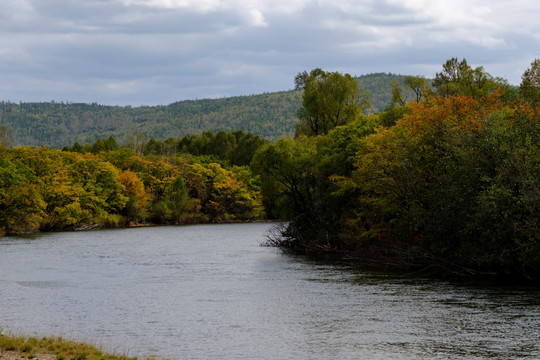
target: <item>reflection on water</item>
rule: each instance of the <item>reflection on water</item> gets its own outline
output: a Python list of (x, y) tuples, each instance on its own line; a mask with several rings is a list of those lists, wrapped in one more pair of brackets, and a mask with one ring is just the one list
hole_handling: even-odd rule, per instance
[(536, 288), (504, 287), (455, 284), (445, 281), (357, 271), (343, 266), (326, 265), (282, 254), (274, 248), (259, 247), (270, 224), (234, 224), (149, 228), (44, 234), (29, 238), (11, 237), (0, 239), (0, 327), (27, 333), (63, 335), (102, 344), (108, 349), (178, 359), (479, 359), (540, 359), (540, 290)]

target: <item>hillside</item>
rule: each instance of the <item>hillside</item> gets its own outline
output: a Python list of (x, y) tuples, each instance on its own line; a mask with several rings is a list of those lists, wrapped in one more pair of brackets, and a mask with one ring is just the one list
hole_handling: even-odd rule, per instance
[[(296, 112), (300, 105), (302, 94), (298, 91), (284, 91), (271, 93), (215, 99), (191, 100), (182, 101), (163, 106), (125, 107), (75, 103), (20, 103), (0, 102), (0, 123), (9, 127), (12, 131), (16, 145), (22, 145), (59, 147), (72, 144), (76, 141), (83, 143), (93, 142), (97, 139), (113, 136), (121, 142), (129, 135), (138, 132), (150, 138), (163, 139), (170, 137), (178, 138), (188, 134), (198, 134), (205, 130), (216, 131), (244, 130), (271, 140), (287, 135), (293, 135), (296, 122)], [(402, 78), (398, 75), (379, 73), (357, 77), (361, 88), (370, 92), (372, 107), (369, 112), (376, 112), (388, 106), (390, 101), (392, 80)]]

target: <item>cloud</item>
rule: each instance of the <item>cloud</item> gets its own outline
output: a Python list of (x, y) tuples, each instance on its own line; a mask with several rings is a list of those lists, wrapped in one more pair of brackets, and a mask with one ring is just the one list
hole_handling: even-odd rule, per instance
[(123, 4), (128, 6), (135, 5), (141, 5), (151, 7), (161, 8), (168, 9), (190, 9), (202, 12), (206, 12), (213, 11), (217, 10), (222, 1), (216, 0), (120, 0)]
[(482, 65), (493, 75), (506, 77), (513, 83), (519, 83), (521, 74), (540, 53), (540, 25), (536, 18), (540, 5), (531, 0), (456, 0), (451, 2), (420, 0), (93, 0), (78, 1), (57, 0), (4, 0), (0, 12), (0, 100), (31, 101), (67, 100), (116, 104), (164, 104), (182, 99), (258, 93), (292, 88), (295, 73), (316, 67), (347, 72), (358, 75), (371, 72), (390, 72), (433, 76), (449, 57), (466, 58), (473, 65)]

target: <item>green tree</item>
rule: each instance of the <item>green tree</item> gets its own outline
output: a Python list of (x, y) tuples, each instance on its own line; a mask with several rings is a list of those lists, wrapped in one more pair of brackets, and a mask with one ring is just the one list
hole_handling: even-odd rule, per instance
[(482, 154), (489, 169), (483, 179), (482, 192), (478, 195), (474, 216), (469, 226), (470, 237), (479, 243), (483, 261), (498, 265), (508, 272), (524, 273), (529, 277), (540, 278), (540, 128), (539, 124), (540, 108), (526, 105), (516, 107), (502, 116), (492, 117), (484, 130), (484, 136), (479, 140), (476, 153)]
[(396, 104), (400, 105), (401, 106), (405, 105), (406, 101), (405, 97), (404, 96), (403, 91), (400, 86), (400, 83), (398, 79), (396, 79), (392, 81), (392, 89), (391, 104), (392, 106)]
[(426, 92), (429, 92), (428, 84), (426, 78), (422, 76), (404, 76), (404, 82), (407, 88), (414, 92), (416, 99), (417, 104)]
[(460, 63), (457, 58), (453, 58), (446, 61), (441, 72), (436, 73), (433, 85), (440, 96), (457, 96), (461, 95), (470, 96), (476, 99), (486, 96), (493, 92), (497, 88), (504, 84), (503, 80), (498, 78), (494, 78), (481, 67), (472, 68), (464, 58)]
[(205, 154), (209, 155), (213, 155), (218, 157), (224, 160), (230, 160), (234, 151), (236, 147), (236, 138), (233, 133), (228, 133), (224, 131), (219, 131), (211, 140), (205, 147)]
[(338, 72), (326, 72), (318, 68), (313, 70), (309, 74), (305, 71), (298, 74), (295, 78), (295, 88), (298, 90), (303, 90), (302, 105), (298, 112), (298, 118), (301, 120), (296, 129), (296, 135), (316, 136), (325, 134), (337, 126), (344, 125), (356, 119), (362, 112), (364, 108), (369, 107), (368, 95), (360, 90), (358, 83), (351, 75), (347, 74), (344, 75)]
[(101, 152), (107, 150), (106, 147), (105, 143), (103, 139), (97, 139), (92, 146), (92, 153), (96, 154)]
[(118, 144), (116, 140), (113, 136), (111, 136), (105, 140), (104, 141), (105, 149), (108, 151), (113, 151), (118, 149)]
[(521, 96), (532, 104), (536, 106), (540, 103), (540, 59), (536, 59), (531, 63), (531, 67), (524, 72), (522, 76), (522, 81), (520, 85), (520, 90)]
[(391, 106), (385, 109), (381, 112), (378, 115), (380, 119), (380, 124), (384, 126), (389, 127), (395, 125), (396, 121), (402, 118), (406, 114), (410, 111), (410, 108), (406, 105), (402, 106)]
[[(404, 76), (402, 82), (404, 86), (405, 84), (405, 89), (408, 93), (412, 92), (415, 97), (415, 101), (418, 103), (426, 93), (429, 93), (428, 83), (426, 78), (421, 76)], [(392, 82), (392, 89), (391, 106), (397, 104), (401, 106), (405, 105), (408, 100), (406, 95), (402, 88), (401, 83), (399, 79), (394, 79)]]
[(256, 174), (260, 175), (262, 183), (261, 187), (265, 208), (270, 217), (277, 218), (290, 218), (306, 212), (310, 206), (309, 202), (315, 185), (314, 172), (316, 150), (314, 141), (304, 137), (296, 139), (285, 137), (274, 143), (263, 146), (254, 156), (251, 166)]
[(246, 133), (240, 130), (233, 133), (236, 138), (236, 147), (232, 155), (231, 164), (240, 166), (245, 165), (249, 165), (256, 151), (262, 146), (268, 142), (267, 140), (263, 139), (258, 136), (251, 133)]
[(82, 187), (85, 193), (80, 199), (81, 208), (92, 212), (94, 222), (98, 223), (109, 214), (119, 214), (125, 206), (128, 199), (123, 193), (126, 190), (119, 180), (119, 175), (120, 171), (111, 164), (95, 157), (87, 157), (78, 159), (69, 169), (71, 181), (78, 186)]
[(181, 175), (179, 175), (168, 186), (163, 197), (162, 197), (151, 206), (151, 217), (154, 222), (161, 223), (174, 223), (178, 224), (181, 223), (188, 218), (188, 212), (192, 209), (194, 205), (188, 194), (188, 189)]
[(143, 147), (143, 151), (144, 155), (158, 155), (162, 154), (162, 145), (161, 141), (151, 138)]
[(290, 220), (282, 234), (286, 240), (282, 245), (301, 251), (341, 251), (348, 246), (349, 241), (341, 237), (340, 228), (354, 210), (352, 205), (356, 198), (346, 191), (337, 192), (341, 189), (336, 184), (336, 178), (350, 175), (354, 168), (353, 163), (365, 136), (372, 133), (378, 124), (379, 116), (375, 116), (362, 117), (346, 125), (334, 128), (328, 134), (315, 137), (300, 136), (296, 138), (284, 138), (260, 148), (255, 155), (251, 164), (253, 171), (260, 176), (264, 203), (267, 214), (271, 217)]
[(185, 213), (193, 207), (192, 203), (189, 198), (188, 194), (188, 190), (183, 178), (179, 175), (170, 185), (166, 190), (166, 194), (168, 198), (169, 205), (174, 222), (180, 223), (184, 216), (185, 218)]
[(291, 138), (282, 138), (275, 143), (264, 146), (257, 152), (252, 161), (252, 167), (255, 173), (260, 175), (261, 181), (261, 188), (266, 212), (273, 218), (286, 219), (290, 221), (280, 234), (283, 240), (278, 240), (279, 244), (295, 251), (306, 252), (333, 251), (339, 248), (339, 244), (335, 240), (334, 224), (336, 216), (334, 203), (328, 201), (332, 193), (328, 179), (325, 172), (343, 165), (323, 160), (317, 150), (317, 142), (322, 137), (309, 137), (302, 136), (295, 139)]

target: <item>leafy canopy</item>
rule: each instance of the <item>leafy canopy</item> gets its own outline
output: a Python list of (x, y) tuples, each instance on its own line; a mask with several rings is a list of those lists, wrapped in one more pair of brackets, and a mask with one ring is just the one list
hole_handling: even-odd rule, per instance
[(496, 89), (502, 86), (506, 86), (505, 80), (499, 78), (495, 78), (485, 71), (482, 66), (474, 68), (469, 65), (464, 58), (461, 62), (456, 58), (451, 58), (444, 64), (441, 72), (437, 73), (433, 81), (433, 85), (440, 96), (470, 96), (476, 99), (487, 96)]
[(337, 126), (344, 125), (354, 120), (362, 113), (363, 109), (369, 107), (368, 94), (360, 90), (357, 80), (348, 74), (344, 75), (338, 72), (326, 72), (317, 67), (308, 74), (306, 71), (298, 74), (295, 78), (295, 86), (297, 90), (303, 90), (302, 105), (297, 114), (300, 121), (296, 129), (296, 135), (304, 135), (311, 136), (324, 135)]
[(540, 104), (540, 59), (536, 59), (531, 63), (531, 67), (524, 72), (522, 76), (522, 81), (520, 85), (520, 90), (522, 97), (534, 105)]

